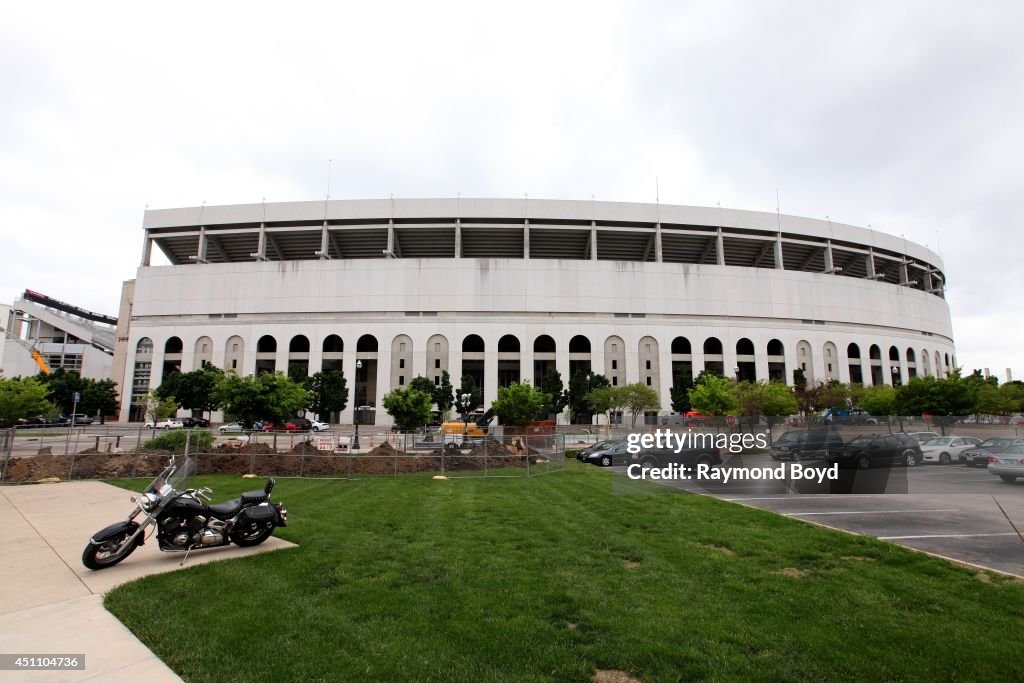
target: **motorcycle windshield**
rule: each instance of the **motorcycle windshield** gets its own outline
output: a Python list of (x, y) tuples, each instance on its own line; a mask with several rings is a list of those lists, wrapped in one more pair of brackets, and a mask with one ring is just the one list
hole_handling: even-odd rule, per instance
[(167, 468), (156, 477), (146, 489), (145, 493), (152, 493), (163, 496), (168, 494), (173, 490), (181, 491), (185, 490), (188, 479), (195, 471), (195, 462), (193, 458), (186, 458), (180, 463), (177, 458), (173, 458)]

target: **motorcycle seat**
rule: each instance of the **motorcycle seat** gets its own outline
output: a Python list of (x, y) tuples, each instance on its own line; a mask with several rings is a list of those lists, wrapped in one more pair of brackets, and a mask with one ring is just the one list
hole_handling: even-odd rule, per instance
[(229, 518), (234, 516), (242, 506), (242, 502), (241, 499), (236, 499), (213, 505), (207, 507), (215, 514), (221, 517)]
[(242, 503), (249, 504), (257, 504), (263, 502), (267, 499), (268, 494), (264, 490), (252, 491), (242, 493), (240, 499)]

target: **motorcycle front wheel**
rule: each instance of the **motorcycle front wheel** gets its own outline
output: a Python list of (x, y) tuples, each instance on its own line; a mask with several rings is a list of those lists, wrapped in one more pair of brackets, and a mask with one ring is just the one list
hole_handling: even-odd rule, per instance
[(97, 570), (113, 566), (125, 559), (137, 548), (137, 543), (132, 543), (118, 555), (117, 549), (131, 534), (126, 532), (98, 544), (89, 542), (83, 553), (82, 562), (88, 569)]
[(237, 545), (241, 547), (249, 547), (259, 545), (269, 538), (273, 534), (274, 526), (265, 527), (261, 525), (255, 528), (241, 529), (234, 529), (230, 535), (231, 540)]

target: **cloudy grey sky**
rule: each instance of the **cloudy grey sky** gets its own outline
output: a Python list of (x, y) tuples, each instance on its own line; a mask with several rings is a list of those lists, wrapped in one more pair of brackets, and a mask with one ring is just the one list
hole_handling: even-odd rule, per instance
[(143, 208), (312, 199), (325, 195), (328, 158), (333, 160), (332, 199), (402, 196), (500, 196), (653, 201), (658, 176), (661, 202), (773, 210), (778, 187), (782, 212), (867, 225), (937, 248), (945, 259), (959, 363), (1024, 378), (1024, 279), (1021, 200), (1024, 175), (1024, 4), (1015, 2), (873, 1), (544, 2), (488, 3), (189, 3), (155, 7), (142, 3), (19, 3), (0, 1), (0, 301), (11, 302), (26, 287), (95, 310), (116, 314), (121, 282), (134, 276), (141, 250)]

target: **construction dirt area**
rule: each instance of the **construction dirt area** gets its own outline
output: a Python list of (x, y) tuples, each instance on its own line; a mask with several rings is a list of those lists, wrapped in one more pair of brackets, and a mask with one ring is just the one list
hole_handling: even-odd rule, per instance
[[(428, 451), (408, 452), (397, 449), (386, 442), (366, 452), (352, 454), (317, 451), (305, 441), (285, 451), (274, 450), (268, 443), (239, 446), (222, 444), (205, 453), (189, 453), (197, 462), (196, 474), (254, 474), (264, 476), (322, 476), (345, 477), (357, 474), (391, 475), (424, 472), (441, 472), (480, 471), (508, 468), (524, 468), (549, 462), (545, 455), (516, 444), (504, 445), (495, 441), (485, 441), (466, 451)], [(102, 479), (154, 477), (163, 470), (172, 454), (183, 455), (183, 450), (175, 451), (142, 449), (125, 452), (101, 452), (89, 449), (80, 453), (53, 455), (45, 452), (28, 457), (10, 457), (3, 471), (3, 482), (29, 482), (58, 479)]]

